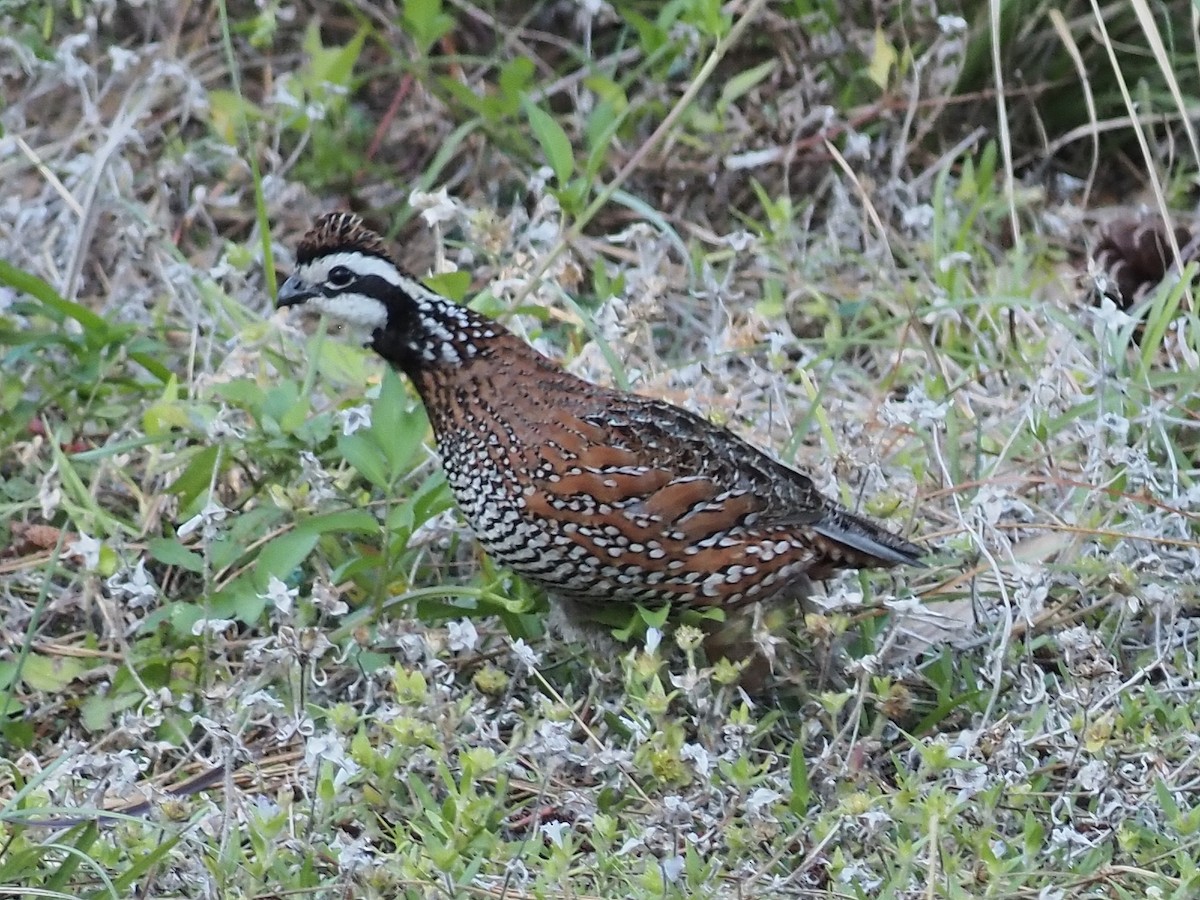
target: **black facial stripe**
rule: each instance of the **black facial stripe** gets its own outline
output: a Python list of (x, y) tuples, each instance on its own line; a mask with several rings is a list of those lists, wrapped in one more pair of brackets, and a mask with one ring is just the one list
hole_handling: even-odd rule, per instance
[(383, 301), (391, 294), (399, 290), (396, 285), (379, 275), (373, 274), (359, 277), (352, 286), (358, 292)]
[(327, 283), (323, 286), (322, 290), (325, 296), (331, 298), (348, 293), (361, 294), (385, 303), (389, 295), (400, 290), (395, 285), (379, 275), (373, 274), (358, 276), (348, 284), (344, 286), (334, 286)]

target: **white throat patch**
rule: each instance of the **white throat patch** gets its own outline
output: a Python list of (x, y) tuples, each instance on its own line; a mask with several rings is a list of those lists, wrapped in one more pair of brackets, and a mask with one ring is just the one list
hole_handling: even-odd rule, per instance
[(304, 302), (304, 308), (310, 311), (327, 315), (331, 318), (351, 326), (369, 331), (382, 327), (387, 324), (388, 318), (387, 310), (384, 304), (378, 300), (360, 293), (352, 292), (329, 297), (319, 294)]

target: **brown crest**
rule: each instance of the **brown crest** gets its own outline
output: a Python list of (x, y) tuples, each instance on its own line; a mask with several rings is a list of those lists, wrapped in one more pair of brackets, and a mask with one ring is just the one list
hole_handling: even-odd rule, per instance
[(296, 259), (299, 264), (307, 263), (317, 256), (335, 252), (356, 251), (392, 260), (380, 236), (365, 226), (361, 217), (349, 212), (334, 212), (321, 215), (301, 240), (297, 248)]

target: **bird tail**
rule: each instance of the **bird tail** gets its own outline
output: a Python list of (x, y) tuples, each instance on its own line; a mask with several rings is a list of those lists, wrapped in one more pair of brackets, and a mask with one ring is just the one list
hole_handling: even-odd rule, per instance
[(899, 565), (926, 567), (921, 560), (927, 554), (925, 549), (894, 534), (867, 519), (840, 508), (829, 509), (824, 517), (811, 526), (817, 535), (827, 542), (824, 548), (830, 561), (829, 572), (843, 568), (888, 567)]

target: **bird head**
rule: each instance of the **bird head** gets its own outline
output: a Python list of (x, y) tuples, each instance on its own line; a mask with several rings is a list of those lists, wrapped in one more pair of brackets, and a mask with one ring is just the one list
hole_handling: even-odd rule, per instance
[(430, 290), (398, 266), (387, 251), (379, 235), (365, 227), (360, 217), (349, 213), (331, 213), (320, 216), (298, 245), (295, 269), (279, 288), (276, 307), (299, 307), (316, 314), (322, 314), (371, 334), (367, 345), (391, 363), (410, 374), (437, 367), (454, 366), (479, 353), (482, 345), (507, 332), (499, 325)]
[(390, 316), (390, 307), (403, 291), (404, 281), (410, 281), (390, 257), (379, 235), (366, 228), (359, 217), (349, 213), (332, 213), (321, 216), (301, 241), (297, 249), (295, 269), (280, 287), (276, 302), (277, 307), (301, 307), (315, 314), (325, 314), (348, 325), (373, 331), (387, 327)]

